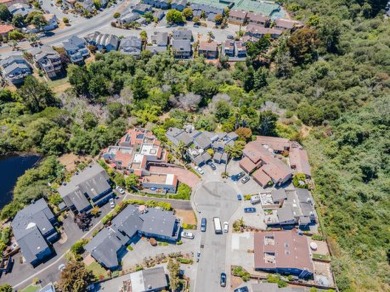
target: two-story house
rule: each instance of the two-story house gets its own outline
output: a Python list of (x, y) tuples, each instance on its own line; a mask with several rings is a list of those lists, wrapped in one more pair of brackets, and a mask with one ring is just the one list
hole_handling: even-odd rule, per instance
[(72, 36), (68, 41), (63, 42), (63, 46), (72, 63), (79, 63), (83, 62), (85, 58), (89, 57), (89, 52), (86, 46), (86, 44), (85, 40), (80, 38), (76, 36)]
[(192, 33), (190, 30), (186, 29), (177, 29), (172, 32), (172, 36), (171, 45), (172, 52), (175, 58), (187, 58), (191, 57), (192, 53), (192, 49), (191, 42), (193, 38)]
[(14, 55), (16, 56), (11, 56), (4, 59), (0, 61), (0, 65), (2, 70), (2, 74), (5, 79), (6, 80), (11, 83), (16, 85), (19, 84), (23, 83), (25, 77), (32, 74), (32, 69), (31, 67), (25, 59), (20, 55)]
[(58, 52), (57, 52), (52, 48), (48, 46), (44, 46), (32, 50), (33, 59), (35, 63), (38, 68), (45, 72), (46, 75), (50, 78), (54, 78), (58, 76), (58, 75), (62, 73), (63, 69), (61, 58)]
[(216, 42), (212, 41), (213, 42), (201, 42), (199, 43), (198, 54), (203, 56), (208, 59), (214, 59), (218, 58), (218, 45)]
[(103, 51), (108, 52), (117, 50), (119, 46), (120, 41), (118, 36), (111, 34), (102, 34), (99, 32), (95, 32), (91, 34), (90, 34), (86, 37), (86, 41), (91, 45), (96, 46), (99, 51)]
[(143, 0), (143, 3), (150, 5), (156, 8), (163, 9), (169, 9), (170, 7), (170, 1), (168, 0)]
[(45, 200), (42, 198), (35, 202), (33, 202), (17, 213), (11, 224), (12, 229), (16, 240), (21, 249), (23, 256), (27, 262), (34, 266), (39, 264), (54, 254), (51, 245), (60, 237), (54, 226), (56, 223), (56, 218), (48, 206)]
[(121, 40), (119, 48), (119, 51), (126, 54), (131, 55), (135, 57), (139, 57), (141, 55), (142, 47), (142, 40), (138, 37), (134, 36), (130, 36)]

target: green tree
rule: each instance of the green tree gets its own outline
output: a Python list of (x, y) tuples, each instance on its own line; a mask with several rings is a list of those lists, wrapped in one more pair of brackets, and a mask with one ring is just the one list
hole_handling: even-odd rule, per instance
[(220, 122), (229, 118), (230, 114), (230, 107), (229, 103), (224, 100), (221, 100), (217, 102), (215, 106), (215, 116), (218, 122)]
[(76, 65), (70, 65), (67, 70), (70, 84), (72, 85), (78, 95), (89, 95), (88, 87), (90, 79), (89, 73), (85, 67), (81, 67)]
[(228, 146), (225, 148), (225, 152), (228, 154), (229, 158), (236, 159), (240, 158), (243, 154), (243, 151), (245, 147), (246, 143), (243, 141), (237, 140), (239, 141), (235, 141), (233, 146)]
[(0, 292), (11, 292), (13, 291), (12, 286), (6, 283), (7, 284), (4, 284), (0, 285)]
[(274, 136), (276, 132), (275, 133), (276, 127), (276, 123), (278, 119), (278, 116), (271, 111), (264, 111), (260, 113), (259, 120), (259, 125), (258, 130), (261, 135), (268, 136)]
[(82, 292), (87, 290), (87, 287), (94, 279), (92, 272), (88, 271), (85, 267), (83, 262), (69, 261), (65, 267), (62, 271), (60, 275), (60, 279), (58, 283), (60, 289), (64, 292)]
[[(14, 30), (10, 32), (9, 31), (8, 36), (10, 40), (18, 41), (23, 40), (25, 37), (25, 35), (21, 32), (17, 30)], [(15, 44), (14, 48), (16, 46)]]
[(268, 71), (264, 68), (260, 67), (254, 74), (254, 85), (253, 83), (254, 90), (258, 90), (268, 85), (267, 79)]
[(45, 84), (38, 81), (35, 77), (31, 76), (27, 76), (24, 81), (23, 86), (18, 90), (18, 94), (22, 97), (22, 101), (33, 113), (41, 111), (47, 107), (55, 106), (59, 106), (59, 101), (55, 98), (53, 93), (49, 87)]
[(251, 139), (252, 135), (252, 130), (250, 128), (242, 127), (238, 127), (235, 132), (239, 137), (239, 139), (243, 140), (244, 141), (249, 141)]
[(184, 19), (191, 20), (193, 17), (193, 11), (190, 7), (187, 7), (183, 10), (182, 15), (186, 18)]
[(68, 136), (64, 129), (55, 127), (49, 130), (48, 132), (43, 138), (40, 145), (40, 149), (41, 149), (43, 153), (51, 155), (58, 155), (63, 153), (67, 150), (66, 145), (69, 137)]
[(23, 16), (21, 14), (17, 14), (13, 16), (12, 20), (12, 24), (16, 27), (18, 28), (22, 28), (26, 26), (25, 20)]
[(115, 12), (113, 16), (116, 20), (117, 19), (122, 15), (118, 12)]
[(221, 14), (217, 14), (214, 19), (217, 24), (221, 24), (223, 20), (223, 15)]
[(180, 268), (180, 264), (175, 260), (177, 259), (169, 259), (167, 266), (167, 268), (169, 272), (169, 276), (170, 282), (169, 280), (170, 289), (171, 291), (175, 291), (179, 288), (180, 282), (179, 276)]
[(0, 20), (5, 21), (7, 21), (11, 19), (12, 15), (8, 9), (8, 7), (4, 4), (0, 4)]
[(291, 55), (295, 60), (296, 64), (300, 65), (302, 64), (311, 62), (317, 59), (317, 50), (319, 42), (317, 32), (312, 28), (303, 28), (299, 29), (292, 33), (291, 37), (288, 39), (287, 44), (289, 48)]
[(181, 12), (177, 10), (173, 9), (171, 9), (167, 12), (166, 16), (166, 20), (170, 23), (182, 23), (183, 21), (183, 16)]
[(133, 188), (138, 186), (139, 184), (139, 178), (135, 174), (131, 174), (126, 177), (125, 182), (127, 190), (131, 191)]

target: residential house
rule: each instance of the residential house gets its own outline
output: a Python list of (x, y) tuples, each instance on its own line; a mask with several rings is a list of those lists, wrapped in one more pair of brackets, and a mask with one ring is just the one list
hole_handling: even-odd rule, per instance
[(236, 41), (235, 44), (236, 56), (239, 58), (245, 58), (247, 55), (247, 49), (244, 43), (240, 41)]
[(290, 230), (288, 231), (271, 231), (254, 233), (254, 268), (255, 270), (281, 274), (288, 275), (294, 275), (300, 278), (309, 279), (313, 277), (314, 271), (314, 266), (311, 258), (309, 246), (307, 239), (303, 236), (298, 234), (296, 230)]
[(142, 184), (143, 188), (153, 189), (160, 190), (164, 191), (168, 193), (176, 193), (178, 182), (177, 176), (174, 174), (150, 174), (152, 175), (144, 176), (142, 179)]
[[(146, 269), (117, 277), (118, 278), (106, 281), (95, 284), (95, 290), (104, 291), (111, 291), (113, 287), (116, 287), (118, 291), (146, 292), (153, 292), (168, 291), (168, 278), (165, 272), (163, 267), (156, 267), (154, 268)], [(119, 286), (115, 284), (119, 282)]]
[(33, 59), (38, 68), (39, 68), (50, 78), (54, 78), (58, 76), (62, 73), (63, 69), (61, 58), (58, 52), (53, 49), (52, 47), (48, 46), (43, 46), (32, 50)]
[(257, 182), (262, 186), (267, 186), (271, 182), (277, 186), (279, 186), (287, 182), (292, 177), (292, 173), (289, 167), (275, 156), (273, 150), (264, 145), (258, 140), (247, 143), (245, 147), (243, 153), (244, 157), (240, 162), (240, 167), (249, 174), (253, 172), (253, 179)]
[(172, 0), (171, 3), (171, 8), (174, 9), (178, 10), (179, 11), (183, 11), (185, 7), (186, 9), (187, 4), (187, 0)]
[(267, 136), (257, 136), (256, 139), (260, 144), (264, 146), (268, 149), (272, 149), (275, 153), (282, 153), (285, 151), (289, 151), (290, 147), (290, 142), (288, 139), (284, 138)]
[(55, 14), (49, 14), (45, 13), (47, 14), (43, 14), (43, 16), (47, 23), (43, 28), (44, 31), (48, 31), (53, 30), (57, 28), (58, 28), (58, 20)]
[(152, 44), (156, 45), (157, 46), (167, 47), (168, 43), (168, 33), (166, 32), (161, 32), (155, 31), (151, 37)]
[(170, 1), (168, 0), (143, 0), (143, 3), (150, 5), (156, 8), (163, 9), (169, 9), (170, 7)]
[(149, 12), (152, 12), (152, 6), (147, 4), (141, 3), (139, 3), (135, 5), (132, 10), (133, 13), (137, 13), (141, 15), (143, 15)]
[(290, 143), (290, 150), (289, 154), (290, 164), (291, 168), (297, 172), (295, 173), (301, 173), (305, 174), (306, 178), (310, 179), (311, 177), (311, 168), (310, 166), (307, 151), (297, 142), (293, 141), (291, 142)]
[(109, 177), (103, 168), (98, 163), (93, 163), (80, 172), (76, 172), (72, 177), (69, 182), (64, 182), (58, 189), (58, 191), (66, 205), (72, 210), (78, 212), (87, 212), (92, 208), (91, 204), (101, 206), (105, 204), (112, 196), (112, 190), (109, 181)]
[(247, 22), (250, 24), (257, 25), (268, 26), (270, 22), (270, 18), (261, 14), (252, 12), (249, 12), (247, 15)]
[(99, 51), (103, 51), (108, 52), (117, 50), (119, 46), (120, 41), (118, 36), (111, 34), (102, 34), (99, 32), (95, 32), (93, 33), (88, 35), (86, 38), (87, 43), (92, 44), (90, 45), (96, 46)]
[(266, 28), (260, 25), (250, 24), (249, 24), (246, 29), (246, 35), (251, 36), (249, 37), (261, 38), (266, 35), (270, 35), (273, 38), (278, 38), (283, 32), (282, 30), (275, 28)]
[(303, 25), (301, 22), (293, 20), (283, 19), (275, 19), (273, 27), (275, 28), (284, 31), (288, 30), (292, 30), (296, 28), (300, 28), (304, 26)]
[(39, 264), (53, 254), (53, 251), (50, 244), (55, 242), (59, 237), (54, 225), (56, 225), (56, 218), (48, 206), (45, 200), (43, 198), (31, 203), (17, 213), (11, 224), (12, 229), (16, 240), (21, 249), (23, 256), (27, 262), (34, 266)]
[(226, 40), (224, 43), (223, 51), (225, 55), (226, 56), (230, 57), (234, 57), (235, 55), (235, 45), (234, 41), (230, 40)]
[(247, 14), (249, 14), (245, 11), (233, 9), (234, 10), (230, 10), (229, 13), (228, 22), (233, 24), (240, 25), (244, 25), (245, 21), (246, 23)]
[(176, 39), (172, 39), (171, 47), (174, 57), (177, 58), (183, 59), (190, 58), (192, 54), (192, 50), (191, 41), (189, 40)]
[(157, 20), (157, 21), (161, 21), (164, 17), (165, 16), (165, 12), (160, 10), (156, 11), (154, 11), (153, 14), (153, 18)]
[(150, 174), (147, 170), (149, 164), (166, 164), (168, 160), (168, 153), (165, 149), (161, 147), (161, 142), (154, 136), (152, 132), (142, 129), (130, 129), (120, 140), (117, 146), (110, 146), (104, 150), (102, 156), (105, 160), (112, 167), (135, 173), (136, 175), (140, 176)]
[(131, 55), (135, 57), (139, 57), (141, 55), (142, 47), (142, 40), (138, 37), (134, 36), (130, 36), (121, 40), (119, 48), (119, 51), (123, 53)]
[(193, 16), (196, 17), (200, 17), (204, 15), (207, 20), (211, 21), (215, 21), (215, 18), (218, 14), (223, 16), (224, 14), (224, 10), (221, 8), (215, 7), (211, 5), (203, 4), (192, 3), (190, 6), (193, 11)]
[(119, 268), (119, 263), (118, 258), (122, 257), (125, 251), (125, 247), (133, 241), (139, 236), (152, 237), (158, 240), (162, 240), (174, 243), (178, 240), (180, 228), (179, 222), (174, 215), (172, 211), (165, 211), (160, 209), (150, 208), (146, 208), (146, 206), (139, 206), (129, 205), (113, 219), (111, 226), (102, 229), (84, 248), (101, 264), (107, 268), (113, 270)]
[(213, 142), (211, 139), (209, 134), (205, 132), (203, 132), (201, 133), (195, 137), (194, 141), (194, 145), (199, 149), (206, 150), (210, 148), (211, 148)]
[(0, 36), (4, 38), (7, 38), (8, 40), (8, 34), (15, 29), (13, 25), (1, 24), (0, 25)]
[(85, 40), (80, 38), (76, 36), (72, 36), (72, 37), (68, 39), (68, 41), (63, 42), (63, 46), (72, 63), (78, 63), (83, 62), (84, 58), (88, 57), (89, 56), (89, 52), (86, 46), (86, 44)]
[(166, 133), (166, 135), (169, 141), (173, 143), (175, 146), (179, 146), (181, 142), (184, 146), (187, 147), (193, 143), (193, 137), (188, 133), (185, 130), (176, 128), (169, 128)]
[[(89, 12), (92, 12), (96, 10), (96, 8), (95, 4), (93, 0), (78, 0), (77, 3), (84, 9)], [(76, 6), (75, 6), (76, 8), (78, 7)]]
[(7, 6), (8, 7), (12, 6), (12, 5), (20, 3), (23, 4), (29, 4), (29, 0), (0, 0), (0, 4), (3, 4)]
[(203, 56), (208, 59), (214, 59), (218, 58), (218, 45), (216, 42), (212, 41), (213, 42), (201, 42), (199, 43), (198, 54)]
[(222, 163), (225, 164), (228, 162), (228, 158), (227, 153), (216, 152), (213, 157), (213, 160), (215, 163), (222, 164)]
[(32, 7), (28, 4), (20, 3), (16, 3), (11, 5), (8, 7), (9, 12), (14, 16), (18, 14), (24, 17), (25, 17), (32, 11), (33, 11)]
[(0, 61), (0, 65), (2, 70), (2, 74), (5, 79), (6, 80), (11, 83), (16, 85), (19, 84), (23, 83), (25, 77), (32, 74), (32, 69), (31, 67), (25, 59), (20, 55), (14, 55), (16, 56), (11, 56), (4, 59)]
[(154, 55), (155, 54), (163, 53), (167, 51), (167, 47), (159, 46), (147, 46), (146, 45), (145, 50), (150, 52)]
[(177, 40), (187, 40), (192, 41), (193, 39), (193, 35), (191, 30), (185, 29), (177, 29), (172, 31), (172, 39)]
[(118, 20), (118, 22), (122, 25), (134, 22), (140, 19), (141, 18), (140, 14), (132, 12), (129, 11), (129, 12), (122, 14)]

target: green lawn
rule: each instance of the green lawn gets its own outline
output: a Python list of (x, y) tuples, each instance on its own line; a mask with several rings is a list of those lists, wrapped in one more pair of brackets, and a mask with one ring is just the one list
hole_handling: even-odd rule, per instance
[(95, 262), (94, 262), (88, 266), (87, 267), (88, 270), (92, 271), (92, 272), (97, 279), (101, 279), (101, 277), (102, 275), (105, 279), (107, 276), (107, 272), (99, 263)]
[(30, 285), (25, 288), (20, 291), (22, 292), (33, 292), (37, 291), (42, 287), (38, 286), (32, 284)]

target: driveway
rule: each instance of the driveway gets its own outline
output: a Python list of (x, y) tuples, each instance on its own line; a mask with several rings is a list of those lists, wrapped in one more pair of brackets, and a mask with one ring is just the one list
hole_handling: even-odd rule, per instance
[(149, 170), (151, 172), (156, 173), (169, 174), (173, 174), (177, 175), (179, 181), (185, 184), (186, 184), (192, 188), (194, 188), (196, 184), (200, 182), (200, 178), (190, 171), (189, 170), (176, 167), (169, 167), (151, 166)]

